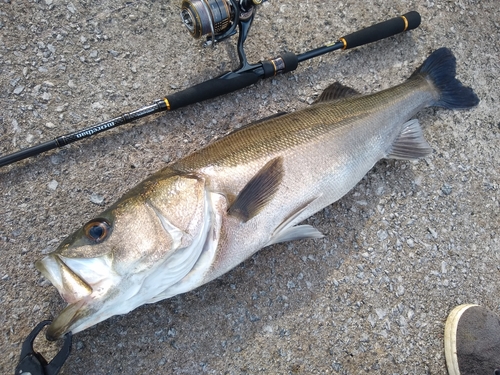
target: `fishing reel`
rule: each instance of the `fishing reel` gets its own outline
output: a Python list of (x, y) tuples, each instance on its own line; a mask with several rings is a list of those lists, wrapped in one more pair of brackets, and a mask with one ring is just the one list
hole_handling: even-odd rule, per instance
[(189, 32), (194, 38), (198, 39), (203, 36), (207, 36), (207, 41), (202, 45), (209, 46), (221, 41), (235, 34), (237, 25), (241, 27), (241, 22), (251, 23), (255, 14), (255, 7), (268, 0), (183, 0), (181, 6), (181, 17), (182, 21)]

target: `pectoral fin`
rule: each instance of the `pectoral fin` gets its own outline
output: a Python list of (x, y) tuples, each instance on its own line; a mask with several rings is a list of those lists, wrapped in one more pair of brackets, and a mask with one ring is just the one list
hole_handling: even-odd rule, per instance
[(424, 137), (418, 120), (414, 119), (405, 123), (402, 131), (398, 137), (391, 146), (387, 153), (386, 158), (401, 159), (416, 159), (424, 157), (432, 153), (432, 149), (425, 139)]
[(238, 217), (245, 222), (256, 216), (275, 194), (282, 180), (283, 174), (283, 161), (280, 156), (268, 162), (245, 186), (238, 195), (228, 210), (228, 214)]

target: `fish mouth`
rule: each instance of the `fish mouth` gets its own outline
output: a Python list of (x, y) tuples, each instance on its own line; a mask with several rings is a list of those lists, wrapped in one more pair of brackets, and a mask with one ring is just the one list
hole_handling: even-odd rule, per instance
[[(81, 325), (80, 321), (86, 316), (90, 314), (92, 309), (86, 306), (90, 301), (93, 290), (91, 286), (65, 264), (58, 254), (52, 254), (36, 262), (35, 266), (57, 289), (61, 296), (68, 304), (68, 305), (58, 316), (47, 329), (46, 338), (51, 341), (56, 340), (68, 332)], [(85, 329), (81, 327), (79, 330)]]

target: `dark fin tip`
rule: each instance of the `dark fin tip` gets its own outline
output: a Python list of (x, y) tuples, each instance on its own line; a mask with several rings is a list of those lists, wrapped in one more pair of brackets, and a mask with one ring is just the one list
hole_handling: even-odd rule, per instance
[(459, 80), (455, 78), (456, 72), (456, 59), (450, 49), (443, 47), (433, 52), (415, 72), (412, 77), (418, 74), (426, 76), (434, 85), (440, 94), (440, 98), (432, 105), (444, 107), (450, 109), (465, 109), (473, 107), (479, 103), (479, 99), (472, 89), (463, 85)]
[(238, 195), (236, 199), (228, 210), (228, 214), (238, 217), (245, 222), (256, 216), (269, 201), (277, 191), (283, 176), (283, 161), (282, 157), (276, 157), (267, 163), (259, 171), (245, 186)]

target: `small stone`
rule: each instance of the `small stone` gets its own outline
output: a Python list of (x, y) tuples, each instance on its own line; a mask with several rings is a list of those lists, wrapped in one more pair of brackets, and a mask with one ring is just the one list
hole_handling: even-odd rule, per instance
[(62, 157), (58, 154), (57, 154), (50, 156), (50, 160), (53, 165), (57, 165), (61, 163), (63, 161)]
[(397, 290), (396, 294), (399, 298), (399, 296), (403, 296), (405, 292), (405, 290), (404, 286), (400, 285), (397, 288)]
[(103, 108), (105, 107), (99, 102), (95, 102), (91, 104), (91, 108), (94, 110), (104, 109)]
[(76, 10), (75, 6), (71, 3), (70, 2), (67, 6), (68, 11), (71, 11), (69, 12), (73, 14), (77, 11)]
[(49, 182), (48, 185), (47, 185), (50, 190), (56, 190), (56, 189), (58, 186), (58, 182), (55, 180), (53, 180)]
[(12, 127), (14, 132), (20, 132), (21, 130), (21, 128), (20, 128), (16, 119), (13, 119), (12, 122)]
[(56, 127), (56, 125), (51, 122), (47, 122), (45, 125), (47, 128), (52, 129)]
[(378, 238), (382, 241), (388, 238), (388, 234), (387, 231), (383, 230), (379, 230), (377, 233)]
[(103, 196), (96, 193), (93, 193), (90, 197), (90, 201), (95, 204), (98, 205), (102, 205), (104, 201), (104, 197)]
[(441, 266), (441, 272), (442, 274), (446, 274), (447, 272), (447, 263), (444, 261), (442, 261)]
[(16, 87), (13, 92), (16, 96), (17, 95), (21, 94), (24, 90), (25, 87), (21, 85), (20, 85)]
[(448, 185), (450, 184), (445, 183), (441, 188), (442, 193), (445, 195), (450, 195), (452, 192), (452, 186)]
[(22, 78), (18, 77), (16, 78), (15, 78), (11, 80), (10, 81), (10, 85), (14, 87), (15, 87), (20, 80)]
[(375, 311), (379, 319), (380, 320), (384, 319), (388, 312), (386, 309), (380, 308), (376, 308)]

